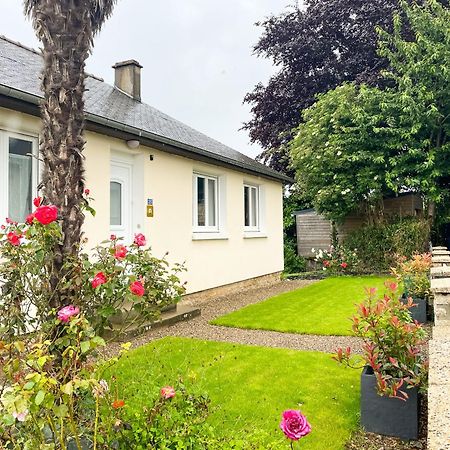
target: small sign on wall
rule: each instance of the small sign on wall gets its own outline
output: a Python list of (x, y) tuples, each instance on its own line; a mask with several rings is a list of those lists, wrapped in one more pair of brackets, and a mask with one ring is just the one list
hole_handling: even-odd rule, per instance
[(151, 198), (147, 199), (146, 213), (147, 217), (154, 217), (154, 212), (153, 199), (149, 199)]

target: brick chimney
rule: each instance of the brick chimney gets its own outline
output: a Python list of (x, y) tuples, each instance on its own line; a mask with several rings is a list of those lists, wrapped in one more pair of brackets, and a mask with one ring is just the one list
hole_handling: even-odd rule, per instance
[(141, 70), (142, 66), (135, 60), (129, 60), (125, 61), (116, 63), (113, 67), (115, 70), (115, 80), (114, 85), (119, 89), (127, 94), (137, 101), (141, 101)]

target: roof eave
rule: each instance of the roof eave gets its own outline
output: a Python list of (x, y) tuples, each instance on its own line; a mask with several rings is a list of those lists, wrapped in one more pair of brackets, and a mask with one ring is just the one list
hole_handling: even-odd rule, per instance
[[(257, 170), (253, 167), (244, 163), (183, 143), (134, 127), (100, 116), (86, 112), (87, 129), (98, 131), (111, 136), (125, 138), (137, 137), (141, 140), (142, 144), (152, 147), (156, 147), (164, 151), (193, 159), (209, 162), (213, 161), (223, 166), (231, 167), (250, 174), (266, 178), (287, 184), (292, 184), (294, 180), (283, 174), (275, 172), (268, 168), (265, 170)], [(17, 100), (19, 108), (21, 103), (32, 106), (32, 108), (25, 108), (27, 113), (39, 116), (39, 106), (41, 101), (41, 97), (33, 94), (0, 84), (0, 95), (9, 98)], [(1, 98), (0, 100), (0, 106), (2, 106)]]

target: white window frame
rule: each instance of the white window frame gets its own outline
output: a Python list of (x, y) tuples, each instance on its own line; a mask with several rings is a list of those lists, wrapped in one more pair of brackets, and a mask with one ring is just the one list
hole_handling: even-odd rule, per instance
[[(194, 172), (193, 177), (193, 232), (219, 233), (220, 209), (219, 198), (219, 177), (200, 173)], [(202, 177), (205, 181), (205, 225), (198, 225), (198, 179)], [(209, 179), (215, 182), (215, 191), (214, 193), (215, 197), (214, 201), (215, 209), (214, 213), (215, 221), (215, 225), (208, 225), (209, 215), (209, 188), (208, 190)]]
[(9, 138), (14, 138), (24, 140), (32, 143), (32, 197), (37, 197), (37, 186), (39, 182), (39, 177), (38, 148), (38, 135), (27, 134), (3, 129), (0, 129), (0, 222), (3, 222), (9, 214)]
[[(243, 188), (243, 211), (244, 231), (255, 232), (260, 232), (261, 214), (261, 193), (260, 186), (246, 183), (244, 183)], [(255, 215), (256, 219), (256, 223), (251, 225), (245, 225), (245, 217), (246, 213), (245, 208), (245, 189), (249, 189), (249, 219), (251, 219), (253, 215), (251, 210), (256, 209), (256, 213)], [(252, 190), (256, 190), (256, 205), (253, 204), (252, 196), (251, 194)]]

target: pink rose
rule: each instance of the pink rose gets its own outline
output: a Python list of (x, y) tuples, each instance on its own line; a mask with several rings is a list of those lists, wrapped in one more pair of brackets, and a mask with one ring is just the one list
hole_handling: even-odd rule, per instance
[(161, 396), (166, 399), (168, 399), (173, 398), (176, 394), (175, 389), (171, 386), (166, 386), (161, 389)]
[(84, 193), (85, 195), (89, 195), (90, 193), (90, 191), (87, 187), (85, 190), (84, 188)]
[(112, 241), (117, 239), (117, 236), (115, 234), (111, 234), (110, 236), (110, 240)]
[(94, 289), (101, 285), (106, 283), (107, 281), (107, 279), (103, 272), (100, 272), (96, 274), (91, 283)]
[(141, 233), (137, 233), (139, 234), (135, 234), (134, 243), (135, 244), (139, 247), (147, 245), (146, 244), (146, 240), (145, 236)]
[(342, 269), (343, 268), (344, 269), (348, 267), (348, 264), (346, 262), (342, 262), (340, 265)]
[(42, 206), (39, 206), (36, 210), (34, 214), (34, 216), (38, 221), (39, 222), (44, 225), (50, 224), (52, 222), (57, 220), (58, 212), (56, 206), (52, 205), (46, 205)]
[(22, 236), (19, 234), (15, 232), (11, 232), (7, 233), (7, 239), (11, 245), (15, 246), (19, 246), (20, 245)]
[(33, 203), (36, 208), (40, 206), (42, 202), (42, 198), (38, 196), (39, 197), (37, 197), (33, 199)]
[(285, 410), (282, 415), (282, 420), (280, 424), (280, 428), (287, 437), (288, 438), (296, 441), (305, 436), (311, 432), (311, 427), (306, 418), (300, 411), (296, 410)]
[(127, 253), (128, 252), (126, 247), (124, 245), (120, 244), (118, 245), (116, 245), (114, 251), (114, 257), (119, 260), (121, 260), (125, 258)]
[(60, 309), (57, 314), (57, 317), (61, 322), (68, 323), (71, 317), (79, 314), (80, 310), (78, 307), (72, 305), (68, 305)]
[(144, 295), (145, 291), (144, 287), (140, 281), (134, 281), (130, 286), (130, 291), (135, 295), (141, 297)]

